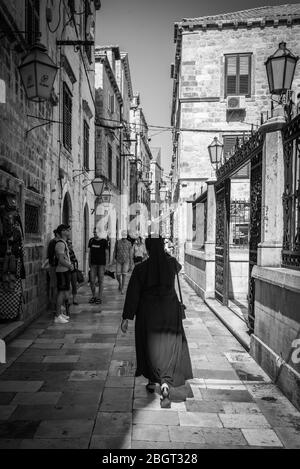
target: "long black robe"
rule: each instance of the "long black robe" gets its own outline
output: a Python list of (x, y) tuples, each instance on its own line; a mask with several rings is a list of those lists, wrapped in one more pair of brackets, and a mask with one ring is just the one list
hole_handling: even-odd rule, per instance
[(164, 382), (173, 387), (184, 385), (186, 380), (193, 378), (191, 362), (186, 338), (183, 326), (179, 302), (174, 285), (175, 275), (181, 268), (180, 264), (172, 257), (168, 255), (167, 259), (172, 277), (171, 287), (159, 287), (145, 288), (147, 271), (147, 260), (138, 265), (134, 269), (128, 285), (122, 318), (133, 320), (136, 316), (135, 329), (136, 352), (137, 362), (136, 376), (142, 375), (152, 381), (160, 384)]

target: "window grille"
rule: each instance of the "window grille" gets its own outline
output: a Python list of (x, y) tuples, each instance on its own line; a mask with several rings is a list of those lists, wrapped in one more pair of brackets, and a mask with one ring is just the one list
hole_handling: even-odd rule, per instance
[(72, 148), (72, 95), (66, 83), (64, 83), (63, 88), (63, 143), (65, 148), (70, 151)]
[(38, 38), (40, 30), (40, 0), (26, 0), (25, 22), (26, 26), (26, 39), (29, 45), (33, 45)]
[(236, 95), (243, 95), (249, 97), (251, 96), (251, 54), (232, 54), (228, 55), (225, 55), (225, 96)]
[(84, 159), (83, 164), (84, 164), (84, 168), (88, 170), (89, 168), (89, 127), (86, 121), (84, 121), (84, 127), (83, 125), (84, 130), (83, 131), (84, 135), (83, 148)]
[(110, 144), (108, 144), (108, 178), (112, 183), (112, 148)]
[(25, 233), (28, 234), (39, 234), (39, 208), (33, 205), (25, 203)]

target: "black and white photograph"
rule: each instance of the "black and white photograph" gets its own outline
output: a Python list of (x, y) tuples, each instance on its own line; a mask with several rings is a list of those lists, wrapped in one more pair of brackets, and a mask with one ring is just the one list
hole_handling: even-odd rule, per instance
[(283, 4), (281, 0), (151, 0), (0, 0), (0, 450), (20, 462), (35, 462), (32, 450), (45, 450), (55, 465), (65, 453), (69, 464), (113, 464), (130, 467), (147, 464), (203, 464), (203, 450), (269, 450), (276, 459), (278, 450), (300, 448), (300, 3)]

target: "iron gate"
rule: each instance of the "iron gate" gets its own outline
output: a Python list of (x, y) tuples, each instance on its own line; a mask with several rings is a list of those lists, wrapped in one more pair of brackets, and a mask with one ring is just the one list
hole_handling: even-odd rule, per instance
[(255, 284), (251, 276), (252, 269), (257, 263), (257, 253), (258, 245), (261, 240), (261, 202), (262, 180), (262, 152), (264, 139), (263, 135), (257, 132), (251, 136), (248, 140), (236, 148), (235, 154), (226, 161), (226, 163), (217, 170), (216, 197), (216, 244), (215, 267), (215, 297), (225, 305), (227, 305), (228, 301), (229, 251), (230, 198), (230, 178), (239, 170), (251, 161), (250, 188), (250, 216), (249, 239), (249, 274), (248, 297), (248, 320), (250, 332), (254, 330), (254, 316)]
[(216, 240), (215, 263), (215, 297), (225, 305), (228, 305), (228, 267), (229, 245), (228, 239), (230, 214), (230, 179), (225, 179), (220, 185), (216, 187)]
[(258, 245), (261, 240), (261, 209), (262, 187), (262, 151), (259, 151), (251, 160), (250, 187), (250, 225), (249, 230), (250, 234), (249, 241), (249, 276), (248, 299), (248, 323), (250, 331), (254, 331), (254, 322), (255, 316), (254, 312), (255, 290), (255, 282), (251, 275), (254, 265), (257, 265), (257, 257)]

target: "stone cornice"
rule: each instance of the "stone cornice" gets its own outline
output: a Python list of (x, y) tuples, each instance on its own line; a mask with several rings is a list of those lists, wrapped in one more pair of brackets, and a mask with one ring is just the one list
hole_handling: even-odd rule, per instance
[(127, 53), (121, 53), (121, 59), (124, 66), (125, 76), (128, 84), (129, 90), (129, 98), (132, 99), (133, 97), (133, 91), (131, 78), (129, 62)]
[(119, 104), (122, 105), (123, 103), (123, 99), (119, 88), (116, 80), (115, 75), (112, 69), (109, 61), (107, 57), (107, 55), (102, 52), (95, 52), (95, 62), (99, 62), (100, 63), (104, 66), (111, 84), (116, 94)]

